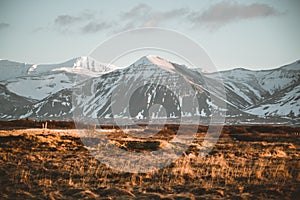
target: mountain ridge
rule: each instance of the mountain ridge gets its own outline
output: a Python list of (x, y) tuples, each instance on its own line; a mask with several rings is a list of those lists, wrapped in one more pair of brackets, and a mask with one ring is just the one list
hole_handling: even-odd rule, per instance
[[(292, 102), (289, 104), (289, 108), (293, 113), (293, 119), (299, 115), (299, 93), (299, 89), (297, 80), (300, 80), (300, 60), (295, 62), (272, 70), (263, 70), (255, 71), (244, 69), (236, 69), (223, 71), (219, 72), (223, 77), (224, 86), (228, 102), (240, 110), (239, 114), (231, 114), (226, 117), (233, 117), (238, 115), (251, 116), (256, 116), (260, 118), (272, 117), (289, 118), (290, 112), (280, 112), (285, 109), (277, 102), (280, 98), (284, 99), (284, 95), (289, 95)], [(96, 80), (98, 85), (94, 88), (104, 105), (104, 106), (97, 111), (104, 111), (108, 109), (108, 97), (105, 93), (112, 95), (111, 88), (120, 81), (120, 77), (125, 77), (129, 80), (134, 80), (140, 78), (150, 78), (155, 73), (163, 75), (160, 79), (162, 80), (166, 78), (173, 77), (175, 82), (181, 76), (193, 76), (191, 80), (200, 82), (199, 86), (204, 86), (199, 77), (203, 77), (207, 80), (214, 80), (215, 73), (203, 73), (195, 70), (189, 69), (185, 66), (170, 62), (158, 56), (150, 55), (142, 57), (131, 65), (125, 68), (121, 68), (115, 67), (110, 70), (104, 69), (104, 71), (94, 76), (90, 74), (84, 79), (82, 79), (82, 83), (87, 81)], [(16, 115), (10, 118), (1, 114), (0, 108), (0, 118), (5, 119), (18, 119), (25, 116), (35, 118), (58, 118), (71, 119), (74, 109), (71, 105), (70, 95), (72, 96), (72, 89), (81, 82), (76, 82), (76, 77), (80, 72), (77, 73), (63, 69), (56, 63), (54, 67), (49, 66), (50, 71), (46, 72), (24, 75), (13, 78), (15, 82), (10, 79), (0, 81), (0, 85), (5, 88), (10, 92), (14, 93), (13, 89), (20, 87), (12, 84), (17, 82), (24, 83), (24, 80), (33, 81), (32, 77), (48, 74), (50, 79), (56, 73), (56, 78), (64, 74), (64, 78), (58, 79), (52, 79), (55, 85), (56, 91), (42, 95), (37, 104), (35, 99), (31, 105), (27, 105), (28, 112), (24, 115), (24, 113), (20, 114), (12, 110), (11, 112)], [(57, 113), (47, 115), (46, 110), (53, 106), (47, 107), (42, 113), (38, 107), (42, 105), (51, 105), (57, 104), (59, 106), (55, 110), (62, 110), (61, 114)], [(203, 117), (209, 117), (208, 112), (209, 102), (204, 102), (208, 99), (207, 95), (202, 102), (207, 108), (203, 110), (192, 111), (189, 115), (196, 114)], [(73, 65), (79, 68), (81, 67), (91, 71), (93, 65), (87, 62), (73, 62), (76, 58), (70, 60)], [(23, 66), (28, 70), (34, 65), (27, 65), (18, 65), (18, 67)], [(57, 87), (59, 80), (61, 83), (62, 87)], [(273, 106), (264, 105), (271, 102)], [(106, 116), (102, 115), (101, 117), (106, 117), (110, 115), (106, 112)], [(228, 112), (231, 113), (233, 108), (229, 108)], [(83, 61), (89, 57), (84, 58), (80, 57)], [(24, 98), (30, 99), (26, 94)], [(0, 97), (0, 103), (4, 99)], [(62, 98), (68, 96), (68, 100)], [(0, 70), (2, 65), (0, 60)], [(41, 90), (45, 91), (45, 86)], [(280, 97), (275, 98), (276, 94)], [(106, 85), (104, 88), (100, 85)], [(32, 89), (33, 92), (38, 89)], [(56, 98), (61, 96), (60, 100)], [(274, 109), (277, 105), (278, 109)], [(266, 112), (262, 112), (265, 108)], [(41, 82), (46, 82), (46, 79)], [(88, 107), (83, 108), (88, 110)], [(91, 82), (89, 84), (96, 84)], [(158, 65), (159, 69), (156, 69)]]

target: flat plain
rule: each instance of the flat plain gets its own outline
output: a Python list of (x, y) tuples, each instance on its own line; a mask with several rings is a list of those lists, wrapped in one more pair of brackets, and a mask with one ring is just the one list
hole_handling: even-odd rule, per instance
[[(176, 160), (164, 168), (146, 173), (134, 173), (124, 172), (110, 168), (95, 158), (83, 144), (83, 140), (93, 138), (93, 133), (86, 135), (84, 139), (79, 137), (80, 133), (75, 129), (57, 129), (25, 128), (5, 130), (0, 130), (0, 199), (136, 199), (297, 199), (300, 195), (300, 153), (299, 149), (300, 141), (300, 128), (294, 127), (258, 125), (254, 126), (224, 126), (220, 137), (217, 143), (207, 156), (200, 157), (198, 153), (207, 129), (206, 127), (199, 127), (192, 145)], [(142, 140), (126, 135), (121, 130), (114, 127), (102, 127), (102, 133), (106, 135), (111, 144), (128, 151), (139, 152), (143, 157), (143, 152), (156, 150), (163, 147), (176, 133), (176, 126), (169, 125), (153, 139)]]

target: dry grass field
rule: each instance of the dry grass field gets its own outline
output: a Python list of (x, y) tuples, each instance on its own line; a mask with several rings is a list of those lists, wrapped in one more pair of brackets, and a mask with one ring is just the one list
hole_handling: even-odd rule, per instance
[[(30, 129), (0, 130), (0, 199), (140, 199), (296, 199), (300, 197), (300, 153), (299, 149), (300, 141), (300, 128), (263, 126), (225, 126), (217, 143), (210, 153), (204, 157), (197, 156), (207, 128), (199, 127), (196, 137), (191, 146), (182, 156), (166, 167), (149, 173), (133, 173), (123, 172), (111, 169), (93, 157), (83, 144), (76, 129)], [(119, 129), (107, 127), (101, 131), (108, 137), (112, 144), (129, 151), (141, 152), (161, 149), (174, 135), (177, 130), (170, 125), (164, 131), (160, 132), (157, 136), (147, 140), (138, 140), (125, 134)]]

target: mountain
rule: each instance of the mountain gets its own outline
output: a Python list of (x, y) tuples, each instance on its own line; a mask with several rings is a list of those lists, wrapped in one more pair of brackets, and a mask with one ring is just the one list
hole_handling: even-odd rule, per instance
[(100, 63), (93, 59), (89, 57), (79, 57), (62, 63), (56, 64), (44, 64), (40, 65), (32, 64), (19, 63), (6, 60), (0, 60), (0, 71), (2, 72), (0, 76), (0, 84), (5, 85), (8, 90), (20, 96), (36, 100), (40, 100), (65, 88), (72, 88), (76, 84), (75, 81), (78, 80), (84, 80), (93, 77), (97, 77), (104, 73), (109, 72), (117, 68), (114, 66), (108, 66), (104, 64)]
[[(114, 116), (114, 118), (146, 118), (150, 116), (174, 118), (181, 117), (187, 117), (200, 116), (207, 117), (211, 115), (211, 107), (215, 106), (206, 92), (208, 90), (204, 83), (210, 81), (202, 79), (200, 74), (189, 69), (184, 66), (169, 62), (157, 56), (145, 56), (126, 68), (113, 71), (104, 75), (99, 78), (94, 78), (78, 85), (75, 89), (76, 93), (73, 97), (73, 101), (75, 104), (75, 115), (84, 117), (88, 116), (92, 118), (108, 118)], [(162, 108), (158, 107), (154, 112), (149, 109), (156, 104), (162, 105), (165, 110), (165, 114), (163, 114)], [(232, 108), (230, 111), (236, 115), (243, 114), (240, 110)], [(215, 110), (223, 111), (226, 107), (221, 107)], [(216, 98), (222, 96), (221, 94), (215, 94)], [(111, 108), (118, 107), (113, 112)]]
[[(227, 117), (228, 121), (233, 122), (239, 121), (246, 122), (264, 119), (276, 120), (280, 119), (295, 120), (299, 119), (300, 97), (300, 61), (272, 70), (253, 71), (240, 68), (214, 73), (206, 73), (171, 62), (157, 56), (150, 55), (141, 58), (131, 65), (125, 68), (119, 68), (112, 66), (108, 68), (89, 57), (76, 58), (61, 64), (49, 65), (32, 65), (16, 63), (9, 66), (15, 66), (8, 75), (1, 77), (0, 85), (3, 92), (17, 99), (18, 106), (10, 113), (0, 111), (0, 118), (5, 119), (28, 118), (41, 119), (52, 119), (69, 120), (74, 117), (96, 119), (94, 118), (109, 119), (113, 116), (120, 119), (131, 118), (138, 119), (152, 117), (179, 118), (177, 117), (191, 118), (195, 117), (210, 118), (212, 110)], [(0, 101), (9, 103), (3, 99), (8, 97), (2, 94)], [(0, 62), (0, 70), (5, 69)], [(225, 85), (220, 82), (220, 74)], [(5, 61), (5, 66), (8, 66), (9, 61)], [(21, 70), (15, 73), (15, 68)]]
[(5, 80), (6, 80), (20, 76), (25, 75), (26, 75), (28, 70), (32, 65), (24, 63), (22, 63), (6, 60), (0, 60), (0, 72), (1, 70), (0, 77), (0, 81)]
[[(220, 72), (227, 89), (227, 96), (233, 95), (237, 95), (237, 102), (231, 101), (242, 110), (251, 114), (263, 117), (274, 116), (285, 117), (289, 117), (290, 112), (294, 113), (295, 117), (300, 115), (300, 94), (299, 90), (300, 80), (300, 60), (291, 64), (275, 69), (270, 70), (252, 71), (240, 68), (226, 71)], [(212, 77), (215, 75), (213, 74), (207, 74), (207, 76)]]
[(34, 103), (29, 99), (25, 98), (15, 94), (9, 91), (5, 86), (1, 85), (0, 86), (0, 103), (1, 107), (0, 112), (1, 119), (11, 119), (22, 118), (27, 114), (29, 107)]

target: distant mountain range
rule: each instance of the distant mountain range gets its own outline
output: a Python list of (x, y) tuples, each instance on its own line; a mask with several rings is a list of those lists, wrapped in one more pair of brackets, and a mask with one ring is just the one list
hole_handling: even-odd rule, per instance
[[(299, 123), (300, 115), (300, 61), (275, 69), (270, 70), (252, 71), (240, 68), (216, 73), (206, 73), (171, 62), (157, 56), (144, 56), (128, 67), (122, 68), (101, 63), (89, 57), (79, 57), (60, 64), (54, 64), (40, 65), (20, 63), (6, 60), (0, 60), (0, 119), (4, 120), (26, 118), (41, 120), (49, 119), (62, 120), (72, 120), (74, 116), (95, 119), (125, 118), (130, 112), (130, 117), (135, 118), (159, 117), (162, 111), (160, 107), (154, 111), (149, 110), (152, 105), (161, 104), (166, 111), (165, 115), (169, 118), (198, 116), (202, 119), (208, 119), (211, 115), (212, 109), (220, 111), (226, 109), (226, 113), (222, 113), (226, 119), (226, 123), (262, 123), (266, 122), (275, 123)], [(134, 88), (137, 83), (145, 83), (145, 86), (138, 88), (131, 99), (129, 107), (113, 114), (111, 105), (115, 103), (112, 99), (112, 95), (118, 94), (121, 99), (124, 92), (119, 87), (120, 83), (127, 83), (126, 88)], [(211, 99), (211, 95), (227, 104), (226, 108), (217, 107)], [(218, 86), (220, 82), (220, 75), (223, 80), (226, 97), (222, 94), (222, 89)], [(174, 94), (162, 85), (172, 85)], [(191, 85), (192, 90), (184, 88), (187, 83)], [(183, 108), (182, 104), (190, 105)]]

